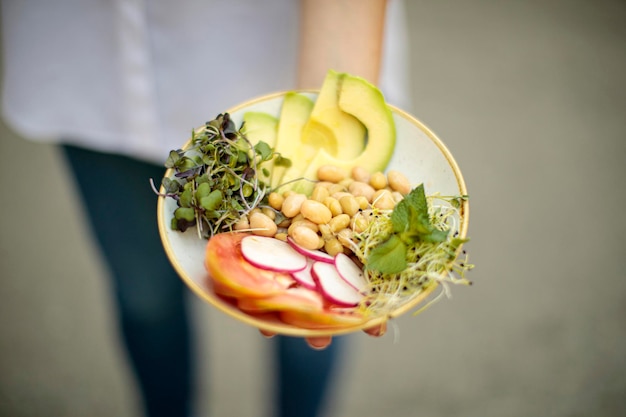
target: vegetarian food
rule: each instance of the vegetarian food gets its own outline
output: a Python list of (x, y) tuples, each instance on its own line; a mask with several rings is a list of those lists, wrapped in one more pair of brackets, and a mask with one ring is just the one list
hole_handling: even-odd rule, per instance
[(462, 246), (468, 240), (459, 236), (460, 210), (468, 196), (426, 195), (423, 184), (414, 187), (403, 173), (385, 169), (394, 151), (396, 132), (391, 112), (378, 89), (360, 77), (329, 71), (316, 101), (299, 92), (286, 93), (279, 117), (253, 112), (246, 113), (239, 129), (225, 112), (193, 132), (186, 148), (171, 152), (166, 164), (174, 174), (163, 179), (161, 195), (177, 200), (171, 227), (181, 232), (194, 228), (200, 239), (208, 239), (204, 263), (214, 292), (250, 315), (270, 315), (276, 319), (295, 326), (314, 329), (352, 327), (376, 317), (387, 317), (411, 300), (429, 293), (440, 285), (446, 289), (449, 283), (470, 284), (465, 275), (472, 267)]

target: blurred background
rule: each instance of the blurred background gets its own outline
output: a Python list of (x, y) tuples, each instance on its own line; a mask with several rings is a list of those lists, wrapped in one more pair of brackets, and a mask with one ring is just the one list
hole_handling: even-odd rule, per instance
[[(414, 114), (438, 134), (455, 156), (465, 176), (470, 196), (470, 257), (477, 267), (471, 274), (475, 286), (453, 288), (453, 295), (420, 315), (400, 318), (386, 336), (377, 340), (358, 333), (352, 337), (352, 345), (329, 407), (329, 416), (421, 416), (440, 417), (613, 416), (626, 415), (626, 261), (623, 181), (626, 177), (626, 4), (623, 0), (467, 1), (407, 1), (412, 43)], [(0, 128), (0, 188), (3, 202), (0, 220), (0, 416), (137, 416), (136, 394), (115, 335), (103, 264), (85, 231), (84, 218), (56, 148), (24, 141), (2, 124)], [(199, 415), (256, 417), (268, 411), (270, 390), (269, 341), (197, 300), (194, 305), (202, 355)]]

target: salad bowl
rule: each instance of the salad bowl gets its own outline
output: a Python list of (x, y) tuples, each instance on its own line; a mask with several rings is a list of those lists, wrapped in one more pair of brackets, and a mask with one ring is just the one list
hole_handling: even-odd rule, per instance
[[(373, 316), (357, 324), (338, 328), (324, 328), (316, 329), (300, 327), (285, 323), (270, 314), (249, 314), (241, 310), (231, 301), (215, 293), (204, 262), (206, 252), (207, 240), (199, 238), (194, 229), (183, 232), (173, 230), (170, 226), (174, 211), (177, 206), (174, 199), (160, 195), (157, 202), (158, 228), (165, 251), (176, 272), (193, 293), (212, 306), (236, 320), (266, 332), (301, 337), (312, 337), (344, 334), (374, 327), (417, 308), (428, 300), (438, 285), (435, 283), (390, 312), (380, 316)], [(394, 152), (387, 168), (400, 171), (408, 178), (413, 186), (423, 184), (427, 195), (435, 193), (448, 196), (467, 196), (466, 185), (460, 169), (453, 156), (446, 146), (431, 129), (415, 117), (396, 107), (389, 105), (396, 128), (396, 142)], [(227, 110), (236, 126), (240, 127), (245, 113), (250, 111), (263, 112), (278, 118), (285, 92), (279, 92), (253, 99)], [(457, 226), (458, 237), (466, 238), (469, 220), (469, 204), (467, 199), (462, 199), (458, 212)], [(310, 91), (299, 92), (314, 100), (318, 93)], [(172, 176), (174, 172), (170, 169), (165, 172), (165, 176)], [(183, 148), (190, 145), (190, 140)], [(162, 187), (161, 194), (165, 194)]]

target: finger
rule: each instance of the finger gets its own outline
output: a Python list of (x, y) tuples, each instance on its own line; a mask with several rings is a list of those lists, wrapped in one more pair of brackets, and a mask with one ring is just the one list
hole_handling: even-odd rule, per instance
[(332, 341), (332, 337), (330, 336), (321, 336), (317, 337), (312, 337), (306, 338), (306, 341), (311, 348), (318, 350), (322, 350), (329, 346), (330, 345)]
[(260, 333), (267, 338), (271, 338), (275, 336), (277, 334), (272, 332), (264, 330), (260, 330)]
[(373, 328), (364, 329), (364, 332), (371, 336), (376, 337), (380, 337), (384, 335), (386, 333), (387, 327), (386, 323), (383, 323), (378, 326), (372, 327)]

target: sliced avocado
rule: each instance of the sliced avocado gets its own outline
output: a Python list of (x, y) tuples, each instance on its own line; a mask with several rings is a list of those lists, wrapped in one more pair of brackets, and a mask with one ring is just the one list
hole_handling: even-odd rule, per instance
[[(273, 148), (276, 144), (278, 119), (266, 113), (260, 112), (246, 112), (243, 116), (244, 125), (243, 128), (243, 132), (252, 145), (256, 145), (259, 141), (263, 141)], [(272, 161), (268, 161), (264, 163), (263, 167), (270, 171), (270, 176), (273, 169)], [(270, 177), (263, 174), (261, 173), (260, 178), (269, 183)]]
[(293, 92), (288, 92), (285, 96), (282, 105), (279, 119), (275, 149), (281, 156), (291, 159), (292, 163), (291, 167), (287, 169), (281, 166), (275, 166), (272, 174), (271, 183), (272, 189), (284, 182), (283, 179), (286, 170), (290, 171), (297, 171), (296, 178), (300, 175), (301, 171), (304, 167), (299, 161), (299, 155), (303, 151), (302, 147), (301, 136), (303, 127), (308, 120), (314, 105), (313, 101), (304, 95)]
[(262, 140), (267, 143), (270, 147), (274, 147), (276, 143), (278, 119), (264, 112), (247, 112), (243, 115), (244, 127), (243, 132), (253, 145)]
[[(392, 114), (380, 90), (363, 78), (345, 74), (339, 92), (338, 106), (341, 110), (354, 116), (366, 127), (368, 138), (366, 146), (360, 155), (350, 160), (342, 160), (331, 155), (324, 149), (320, 149), (307, 167), (302, 176), (309, 179), (317, 179), (317, 167), (328, 164), (336, 165), (349, 173), (354, 166), (363, 166), (372, 172), (377, 171), (384, 171), (394, 152), (396, 137), (395, 125)], [(308, 193), (313, 188), (308, 181), (301, 181), (293, 187), (299, 192)]]
[[(348, 160), (355, 158), (363, 151), (365, 144), (365, 128), (362, 123), (353, 116), (342, 111), (338, 105), (339, 93), (344, 74), (329, 69), (308, 121), (304, 127), (302, 134), (302, 142), (313, 146), (315, 152), (320, 148), (325, 148), (329, 154), (338, 158)], [(311, 160), (314, 154), (307, 157)]]

